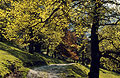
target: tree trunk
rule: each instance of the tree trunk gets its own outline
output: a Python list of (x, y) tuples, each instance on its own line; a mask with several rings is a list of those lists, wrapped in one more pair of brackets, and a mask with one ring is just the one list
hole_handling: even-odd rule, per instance
[(35, 46), (35, 52), (41, 53), (41, 43), (36, 43)]
[(34, 41), (32, 40), (33, 36), (33, 31), (32, 27), (29, 28), (30, 34), (29, 32), (30, 39), (29, 43), (30, 41), (29, 49), (29, 53), (32, 53), (33, 55), (34, 51), (34, 47), (33, 49), (34, 45)]
[(94, 12), (93, 23), (91, 31), (91, 56), (92, 60), (90, 69), (89, 78), (99, 78), (99, 72), (100, 62), (100, 58), (99, 45), (98, 35), (99, 21), (99, 12), (97, 11), (100, 7), (100, 6), (99, 2), (96, 2), (95, 5)]
[(56, 58), (56, 51), (54, 51), (54, 58)]
[(50, 52), (48, 47), (47, 50), (47, 56), (49, 56), (49, 52)]
[(34, 45), (33, 41), (30, 41), (29, 49), (29, 53), (32, 53), (33, 55), (34, 51), (33, 49)]
[(85, 65), (85, 61), (84, 58), (85, 60), (84, 56), (84, 52), (82, 52), (82, 65)]

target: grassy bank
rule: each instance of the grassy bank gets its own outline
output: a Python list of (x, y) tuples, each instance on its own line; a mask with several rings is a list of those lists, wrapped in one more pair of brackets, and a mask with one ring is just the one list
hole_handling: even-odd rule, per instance
[(2, 50), (0, 50), (0, 78), (6, 77), (11, 74), (12, 74), (12, 75), (16, 73), (17, 74), (16, 77), (23, 77), (23, 78), (28, 74), (26, 73), (30, 70), (29, 69), (24, 67), (23, 64), (23, 62), (21, 60), (10, 54), (6, 51)]
[[(68, 76), (67, 78), (88, 78), (89, 68), (86, 67), (80, 64), (77, 63), (76, 64), (72, 64), (72, 65), (66, 67), (66, 70), (64, 71), (64, 73), (63, 73), (63, 78), (64, 78), (64, 76), (65, 74), (64, 73), (66, 73), (67, 72)], [(120, 78), (120, 74), (115, 73), (110, 71), (104, 70), (104, 69), (100, 69), (100, 75), (99, 76), (100, 78)], [(66, 78), (66, 77), (65, 78)]]
[(56, 59), (51, 58), (46, 56), (41, 55), (37, 53), (33, 54), (31, 54), (27, 52), (21, 50), (10, 45), (7, 44), (9, 43), (6, 44), (2, 42), (0, 42), (0, 78), (2, 78), (9, 75), (9, 74), (13, 74), (15, 73), (20, 74), (25, 77), (25, 76), (29, 70), (30, 67), (39, 66), (51, 64), (61, 63), (65, 63), (63, 61)]
[[(63, 63), (67, 63), (58, 59), (51, 58), (43, 55), (41, 55), (37, 53), (31, 54), (27, 52), (21, 50), (10, 45), (0, 42), (0, 78), (3, 78), (8, 76), (9, 75), (13, 75), (17, 78), (25, 78), (27, 74), (27, 73), (29, 70), (29, 68), (39, 66), (52, 64)], [(79, 77), (86, 78), (88, 76), (89, 68), (86, 67), (80, 64), (77, 63), (72, 65), (66, 67), (66, 68), (63, 73), (60, 74), (63, 75), (64, 78), (64, 72), (67, 72), (68, 76), (68, 78), (81, 78)], [(100, 78), (120, 78), (120, 75), (113, 72), (101, 69), (100, 70)]]

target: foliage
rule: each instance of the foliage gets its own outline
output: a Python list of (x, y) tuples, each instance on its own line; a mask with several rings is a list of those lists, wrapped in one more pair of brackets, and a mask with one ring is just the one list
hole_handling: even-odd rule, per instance
[[(66, 4), (65, 1), (57, 1), (49, 0), (43, 1), (45, 0), (38, 1), (40, 0), (31, 1), (33, 0), (27, 1), (28, 0), (21, 1), (17, 1), (9, 0), (9, 5), (10, 8), (6, 7), (7, 11), (4, 13), (6, 17), (4, 17), (8, 20), (6, 28), (5, 27), (4, 37), (8, 39), (8, 40), (12, 40), (18, 44), (23, 46), (27, 46), (30, 45), (30, 41), (33, 41), (38, 43), (43, 42), (41, 43), (46, 43), (42, 45), (45, 46), (50, 49), (52, 49), (54, 50), (57, 45), (63, 40), (60, 38), (64, 36), (63, 30), (64, 28), (69, 26), (70, 22), (71, 21), (67, 19), (74, 17), (72, 16), (67, 16), (68, 14), (66, 13), (68, 8), (69, 10), (70, 8), (68, 6), (72, 7), (70, 2), (69, 0)], [(77, 28), (81, 28), (82, 30), (82, 24), (81, 27), (77, 27), (76, 29), (77, 31)], [(71, 13), (72, 13), (72, 11), (68, 12)], [(6, 1), (5, 1), (6, 3), (8, 2)], [(78, 31), (81, 32), (81, 30)]]
[[(12, 8), (8, 8), (9, 11), (5, 12), (7, 20), (8, 20), (7, 25), (5, 29), (5, 33), (4, 36), (9, 40), (11, 40), (15, 42), (20, 45), (25, 46), (29, 45), (31, 41), (37, 42), (38, 43), (42, 42), (43, 43), (51, 49), (55, 49), (55, 48), (61, 41), (61, 37), (65, 35), (64, 34), (61, 29), (67, 26), (68, 24), (68, 23), (64, 17), (63, 19), (63, 13), (61, 11), (55, 12), (55, 10), (59, 8), (62, 3), (60, 5), (59, 1), (56, 3), (55, 2), (57, 1), (51, 1), (53, 0), (49, 1), (51, 2), (42, 0), (40, 2), (39, 0), (31, 1), (33, 0), (29, 1), (26, 0), (22, 1), (14, 1), (10, 0), (10, 6)], [(57, 5), (58, 2), (59, 5)], [(55, 17), (58, 16), (60, 17)], [(55, 6), (57, 7), (54, 7)], [(54, 16), (51, 16), (52, 15)]]
[[(16, 43), (20, 44), (24, 46), (28, 46), (31, 52), (34, 47), (34, 43), (41, 43), (39, 42), (45, 43), (45, 47), (47, 46), (48, 49), (53, 49), (53, 51), (58, 44), (63, 40), (60, 38), (64, 36), (64, 32), (63, 29), (70, 26), (71, 24), (74, 31), (78, 34), (78, 38), (79, 37), (85, 33), (90, 27), (91, 31), (91, 59), (92, 57), (91, 68), (90, 77), (95, 77), (97, 73), (97, 78), (99, 77), (100, 54), (99, 47), (98, 31), (101, 25), (103, 28), (104, 26), (119, 25), (119, 20), (120, 22), (119, 15), (119, 11), (117, 10), (117, 6), (120, 4), (115, 1), (113, 1), (107, 0), (109, 1), (103, 0), (56, 0), (19, 0), (21, 1), (15, 0), (9, 0), (9, 6), (10, 8), (7, 7), (4, 14), (4, 11), (1, 12), (2, 17), (6, 16), (7, 22), (6, 28), (4, 29), (5, 33), (4, 36), (6, 39), (16, 41)], [(119, 47), (118, 43), (119, 39), (118, 37), (116, 42), (116, 37), (115, 40), (113, 38), (112, 44), (114, 42), (115, 45), (111, 44), (110, 45), (108, 44), (111, 43), (111, 41), (109, 42), (109, 40), (105, 41), (107, 40), (103, 41), (108, 43), (106, 44), (109, 46), (106, 47), (104, 43), (103, 44), (105, 47), (105, 49), (109, 49), (108, 48), (112, 49), (116, 46), (118, 49)], [(118, 33), (115, 32), (114, 36), (119, 36)], [(109, 37), (109, 36), (113, 37), (110, 35), (104, 34), (104, 36)], [(106, 56), (103, 52), (104, 55), (102, 56), (106, 57), (104, 56), (108, 57), (109, 55)], [(115, 53), (111, 53), (112, 56), (117, 57), (113, 55)], [(116, 7), (112, 7), (113, 4)], [(113, 30), (107, 29), (111, 31)], [(5, 0), (6, 2), (8, 1), (6, 0)], [(110, 7), (109, 7), (110, 5), (112, 6)], [(115, 10), (112, 9), (116, 8), (115, 9)], [(107, 30), (106, 27), (105, 30)]]
[(107, 26), (105, 27), (101, 30), (99, 34), (100, 34), (100, 42), (101, 40), (100, 45), (100, 50), (103, 57), (101, 59), (101, 63), (103, 67), (109, 70), (116, 71), (116, 72), (120, 72), (120, 68), (119, 70), (120, 65), (120, 63), (119, 65), (120, 60), (119, 47), (120, 49), (119, 44), (120, 46), (119, 35), (120, 30), (119, 26)]
[(2, 34), (4, 33), (4, 28), (6, 27), (7, 21), (5, 11), (6, 13), (6, 8), (9, 6), (7, 6), (9, 3), (7, 0), (6, 3), (4, 1), (0, 1), (0, 41), (3, 41), (4, 38)]
[(62, 39), (63, 43), (61, 43), (56, 47), (57, 53), (58, 54), (60, 54), (64, 57), (69, 57), (73, 59), (74, 60), (78, 60), (79, 58), (77, 54), (78, 54), (78, 50), (77, 52), (78, 49), (77, 40), (75, 32), (72, 32), (66, 29), (65, 31), (64, 29), (65, 35), (66, 36), (62, 37)]

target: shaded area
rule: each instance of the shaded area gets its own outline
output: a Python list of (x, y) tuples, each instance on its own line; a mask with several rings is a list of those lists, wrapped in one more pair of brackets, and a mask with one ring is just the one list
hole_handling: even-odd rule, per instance
[(0, 49), (4, 51), (6, 51), (12, 55), (18, 58), (23, 62), (24, 66), (28, 66), (26, 67), (30, 66), (39, 65), (47, 65), (47, 62), (46, 64), (44, 59), (39, 57), (39, 58), (35, 55), (25, 52), (17, 48), (10, 46), (8, 46), (8, 45), (1, 42), (0, 43)]
[(7, 78), (8, 75), (9, 77), (9, 75), (16, 78), (24, 78), (26, 75), (29, 69), (30, 68), (26, 68), (24, 67), (28, 67), (32, 68), (30, 67), (38, 66), (47, 65), (53, 63), (64, 63), (63, 61), (56, 59), (52, 59), (49, 57), (43, 55), (37, 54), (39, 53), (31, 54), (29, 53), (21, 50), (10, 45), (0, 42), (0, 78), (2, 77), (3, 78), (3, 77)]

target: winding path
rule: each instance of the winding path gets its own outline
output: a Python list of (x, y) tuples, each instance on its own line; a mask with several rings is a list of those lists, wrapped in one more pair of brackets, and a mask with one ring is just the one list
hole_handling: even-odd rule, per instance
[(67, 64), (53, 64), (45, 66), (38, 67), (31, 69), (30, 70), (28, 73), (27, 78), (62, 78), (64, 77), (60, 77), (64, 74), (64, 76), (66, 76), (65, 78), (67, 77), (67, 73), (66, 71), (65, 73), (65, 68), (70, 65), (74, 64), (75, 63), (71, 63)]

